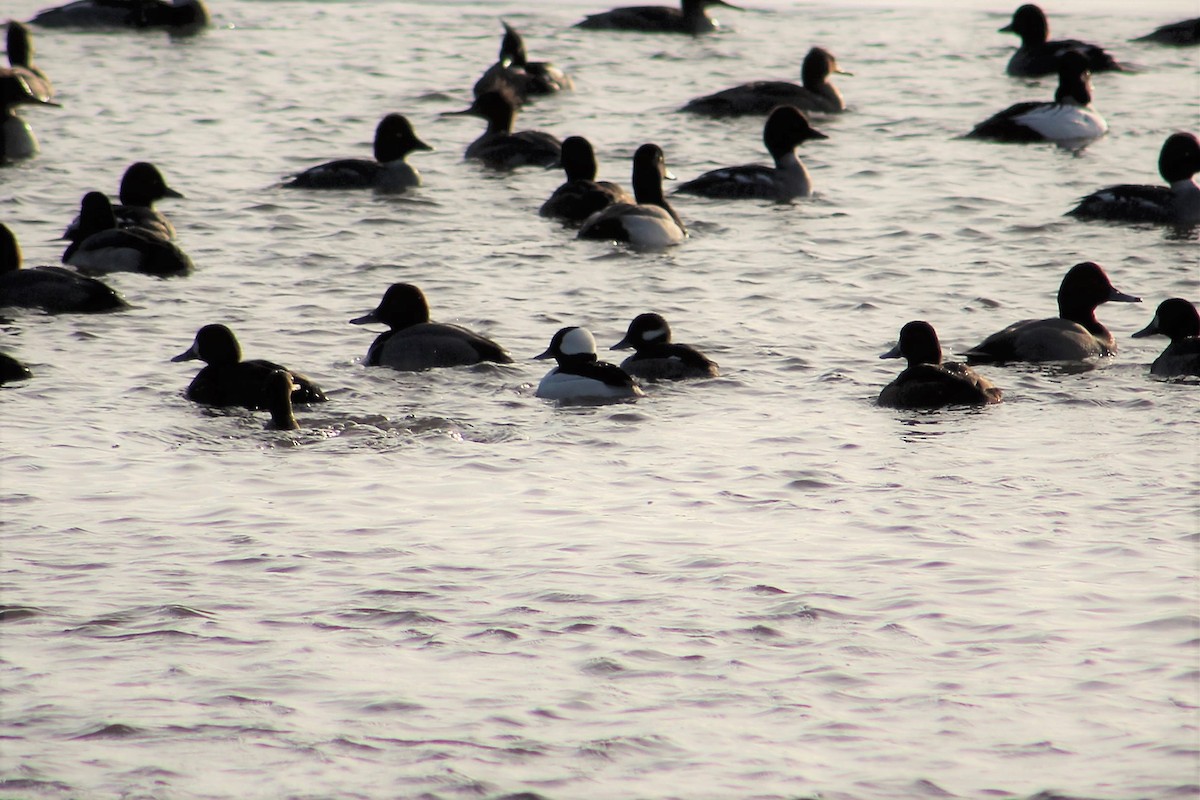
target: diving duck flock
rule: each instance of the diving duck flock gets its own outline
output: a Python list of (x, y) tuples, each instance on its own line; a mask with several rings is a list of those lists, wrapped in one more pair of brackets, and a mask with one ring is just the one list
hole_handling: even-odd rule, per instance
[[(526, 103), (575, 88), (572, 78), (551, 63), (530, 61), (521, 34), (505, 21), (498, 58), (474, 84), (472, 105), (443, 115), (479, 117), (487, 127), (466, 149), (464, 157), (495, 170), (561, 167), (567, 180), (540, 206), (540, 215), (558, 220), (577, 237), (624, 243), (635, 249), (671, 247), (688, 239), (688, 229), (663, 192), (663, 179), (671, 177), (662, 147), (645, 142), (632, 157), (632, 195), (612, 182), (598, 182), (595, 150), (582, 135), (560, 140), (545, 132), (514, 129), (518, 112)], [(0, 307), (30, 308), (53, 314), (120, 311), (129, 305), (97, 277), (117, 270), (178, 277), (193, 271), (192, 261), (177, 243), (175, 227), (153, 204), (185, 195), (171, 187), (156, 164), (136, 162), (124, 172), (116, 206), (100, 191), (83, 195), (78, 218), (66, 225), (62, 265), (22, 268), (20, 247), (10, 229), (0, 224)], [(1117, 339), (1096, 317), (1096, 308), (1105, 302), (1141, 302), (1116, 288), (1100, 265), (1086, 260), (1067, 270), (1058, 289), (1058, 316), (1012, 323), (965, 352), (966, 364), (944, 361), (936, 329), (924, 320), (902, 325), (897, 346), (879, 357), (907, 359), (907, 366), (877, 397), (881, 406), (920, 409), (1000, 403), (1002, 392), (972, 366), (1016, 362), (1072, 362), (1113, 356)], [(813, 180), (796, 152), (802, 144), (827, 139), (807, 116), (849, 113), (830, 77), (845, 73), (829, 51), (813, 46), (803, 60), (800, 85), (780, 80), (746, 83), (693, 99), (677, 112), (716, 118), (756, 115), (764, 118), (762, 141), (773, 162), (717, 168), (681, 184), (675, 193), (729, 200), (754, 199), (787, 203), (813, 195)], [(1052, 142), (1075, 150), (1108, 133), (1109, 126), (1092, 104), (1091, 73), (1130, 70), (1101, 47), (1076, 40), (1052, 40), (1046, 15), (1037, 5), (1021, 5), (1002, 30), (1021, 38), (1005, 70), (1015, 77), (1058, 75), (1054, 99), (1020, 102), (977, 124), (963, 138), (1002, 142)], [(556, 331), (538, 358), (556, 362), (539, 384), (535, 395), (556, 401), (591, 402), (639, 398), (654, 382), (718, 378), (719, 366), (693, 346), (675, 342), (666, 318), (649, 311), (635, 317), (611, 349), (635, 351), (618, 366), (599, 359), (593, 333), (573, 325)], [(302, 373), (267, 360), (244, 360), (235, 333), (223, 323), (200, 327), (190, 347), (172, 360), (205, 362), (184, 393), (196, 403), (269, 410), (272, 428), (297, 429), (292, 404), (324, 402), (325, 392)], [(465, 327), (432, 321), (423, 290), (408, 282), (388, 286), (376, 308), (348, 322), (386, 326), (361, 359), (364, 366), (416, 371), (514, 360), (500, 344)], [(1194, 133), (1174, 132), (1162, 144), (1157, 167), (1166, 185), (1115, 185), (1096, 190), (1065, 213), (1081, 220), (1192, 228), (1200, 224), (1200, 141)], [(387, 113), (375, 129), (373, 158), (331, 160), (281, 180), (280, 190), (405, 192), (421, 185), (421, 174), (406, 159), (429, 148), (403, 114)], [(53, 28), (162, 29), (174, 36), (190, 36), (211, 23), (201, 0), (79, 0), (38, 13), (29, 23)], [(0, 163), (35, 157), (40, 148), (30, 126), (15, 113), (19, 106), (56, 106), (51, 80), (34, 63), (30, 28), (10, 20), (7, 32), (8, 68), (0, 70), (0, 99), (3, 109)], [(1151, 366), (1151, 374), (1165, 378), (1200, 376), (1200, 314), (1189, 300), (1171, 297), (1160, 302), (1151, 323), (1131, 336), (1165, 335), (1171, 342)], [(586, 16), (578, 29), (703, 35), (720, 27), (706, 12), (711, 5), (738, 8), (720, 0), (682, 0), (680, 7), (630, 7)], [(1165, 25), (1141, 39), (1173, 46), (1196, 45), (1200, 19)], [(29, 379), (31, 372), (4, 355), (0, 381)]]

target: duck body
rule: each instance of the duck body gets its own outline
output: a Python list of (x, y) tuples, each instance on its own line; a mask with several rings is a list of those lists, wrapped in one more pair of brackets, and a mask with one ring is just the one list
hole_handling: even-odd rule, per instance
[(1200, 43), (1200, 18), (1193, 18), (1161, 26), (1149, 34), (1138, 38), (1133, 41), (1145, 41), (1172, 46), (1194, 46)]
[(1058, 61), (1066, 52), (1075, 52), (1083, 55), (1089, 72), (1123, 71), (1123, 67), (1109, 54), (1098, 46), (1076, 40), (1049, 40), (1049, 23), (1042, 9), (1035, 5), (1027, 4), (1019, 7), (1015, 12), (1011, 23), (998, 31), (1015, 33), (1021, 37), (1021, 45), (1012, 55), (1006, 68), (1008, 74), (1015, 77), (1037, 77), (1058, 72)]
[(519, 32), (502, 20), (505, 31), (497, 62), (490, 67), (476, 83), (473, 90), (475, 98), (490, 90), (508, 89), (521, 105), (534, 96), (546, 95), (575, 89), (573, 80), (559, 68), (548, 62), (529, 61), (523, 39)]
[(721, 0), (681, 0), (681, 7), (653, 6), (624, 7), (587, 16), (574, 26), (581, 29), (633, 31), (656, 33), (678, 33), (697, 35), (715, 32), (721, 26), (706, 14), (707, 6), (722, 6), (737, 8)]
[(421, 185), (420, 173), (404, 160), (413, 151), (433, 149), (417, 137), (409, 121), (402, 115), (394, 113), (385, 116), (377, 126), (374, 141), (374, 160), (360, 159), (343, 159), (331, 161), (308, 169), (292, 177), (284, 186), (290, 188), (313, 189), (359, 189), (370, 188), (382, 193), (401, 192)]
[(1151, 365), (1151, 374), (1160, 377), (1191, 377), (1200, 376), (1200, 316), (1194, 304), (1182, 298), (1171, 298), (1160, 303), (1152, 320), (1146, 327), (1131, 335), (1134, 339), (1156, 335), (1169, 336), (1170, 343)]
[(80, 313), (109, 311), (127, 308), (128, 305), (120, 295), (101, 281), (81, 275), (65, 268), (48, 266), (22, 269), (20, 248), (10, 229), (0, 223), (0, 307), (36, 308), (51, 313)]
[(186, 398), (202, 404), (222, 407), (239, 406), (254, 409), (270, 408), (272, 403), (270, 389), (271, 374), (277, 371), (283, 371), (290, 375), (295, 387), (290, 400), (295, 403), (325, 402), (326, 396), (313, 381), (305, 376), (273, 362), (259, 359), (242, 360), (240, 347), (234, 334), (226, 325), (212, 324), (200, 328), (191, 347), (170, 360), (177, 362), (199, 359), (206, 363), (187, 388)]
[(68, 246), (62, 257), (62, 262), (86, 271), (101, 273), (123, 271), (138, 272), (165, 277), (190, 273), (193, 267), (190, 258), (176, 245), (159, 234), (138, 228), (117, 228), (110, 201), (102, 192), (90, 192), (83, 198), (80, 216), (79, 239)]
[(551, 134), (539, 131), (512, 131), (518, 104), (511, 91), (504, 89), (494, 89), (482, 93), (466, 110), (447, 113), (451, 115), (468, 115), (480, 117), (487, 121), (486, 132), (467, 147), (464, 157), (469, 160), (476, 160), (493, 169), (511, 169), (523, 166), (555, 167), (561, 164), (561, 142)]
[(595, 181), (597, 169), (594, 151), (587, 139), (577, 136), (572, 136), (562, 141), (561, 160), (567, 179), (538, 210), (541, 216), (559, 219), (567, 223), (581, 224), (593, 214), (615, 203), (634, 204), (634, 199), (619, 186), (608, 181), (600, 182)]
[(1160, 153), (1159, 171), (1168, 186), (1136, 185), (1118, 185), (1104, 188), (1085, 197), (1067, 214), (1080, 219), (1190, 226), (1200, 224), (1200, 188), (1196, 176), (1200, 169), (1200, 140), (1192, 133), (1176, 133), (1167, 138)]
[(1015, 104), (976, 125), (966, 138), (1019, 143), (1048, 141), (1063, 144), (1086, 143), (1107, 133), (1108, 125), (1101, 115), (1091, 107), (1091, 93), (1085, 61), (1079, 53), (1071, 52), (1059, 59), (1059, 85), (1053, 102), (1024, 102)]
[(16, 358), (5, 353), (0, 352), (0, 384), (4, 384), (17, 381), (26, 380), (32, 377), (32, 372), (22, 363)]
[(576, 327), (562, 328), (555, 334), (548, 349), (533, 358), (538, 359), (554, 358), (558, 363), (539, 382), (535, 395), (541, 398), (565, 401), (581, 401), (637, 398), (644, 395), (631, 376), (619, 367), (597, 359), (594, 339), (588, 330)]
[(0, 164), (29, 158), (39, 153), (39, 145), (31, 127), (14, 111), (18, 105), (42, 105), (57, 106), (58, 104), (41, 95), (35, 85), (31, 85), (30, 77), (25, 71), (9, 67), (0, 69)]
[(748, 115), (766, 115), (779, 106), (793, 106), (803, 111), (830, 114), (843, 112), (846, 107), (840, 92), (829, 80), (830, 73), (850, 74), (842, 71), (833, 56), (824, 49), (813, 47), (807, 55), (802, 66), (802, 85), (781, 81), (759, 81), (744, 84), (691, 100), (681, 110), (685, 112), (714, 117), (728, 117)]
[(893, 349), (881, 355), (880, 358), (907, 358), (908, 367), (880, 392), (877, 401), (880, 406), (908, 409), (930, 409), (956, 405), (987, 405), (1002, 401), (1002, 391), (965, 364), (951, 362), (943, 363), (940, 343), (934, 328), (925, 321), (914, 321), (906, 324), (901, 330), (899, 342)]
[(1114, 337), (1095, 317), (1095, 307), (1106, 302), (1140, 302), (1140, 299), (1119, 291), (1113, 286), (1102, 268), (1093, 262), (1083, 262), (1070, 269), (1063, 280), (1058, 293), (1059, 316), (1054, 318), (1021, 320), (993, 334), (965, 353), (968, 363), (1074, 361), (1113, 355), (1117, 349)]
[(644, 313), (634, 318), (622, 340), (611, 346), (612, 350), (633, 348), (636, 352), (624, 360), (620, 367), (631, 376), (647, 381), (680, 380), (718, 377), (720, 373), (717, 364), (691, 345), (673, 342), (669, 325), (661, 315), (654, 313)]
[(35, 25), (54, 28), (127, 29), (160, 29), (175, 35), (190, 35), (207, 27), (210, 23), (209, 13), (202, 0), (177, 0), (171, 3), (160, 0), (76, 0), (65, 5), (40, 11), (30, 22)]
[[(137, 162), (129, 166), (123, 175), (119, 189), (120, 204), (111, 205), (117, 228), (137, 228), (165, 239), (173, 239), (176, 233), (174, 225), (153, 206), (156, 201), (167, 198), (184, 198), (183, 194), (167, 185), (166, 180), (156, 166), (148, 162)], [(72, 241), (79, 241), (81, 219), (77, 217), (68, 227), (61, 238)]]
[(579, 238), (627, 242), (639, 247), (660, 248), (677, 244), (687, 237), (687, 231), (682, 222), (666, 200), (662, 190), (662, 179), (669, 176), (661, 148), (653, 144), (644, 144), (636, 151), (633, 161), (632, 181), (636, 203), (617, 202), (595, 213), (584, 222), (578, 234)]

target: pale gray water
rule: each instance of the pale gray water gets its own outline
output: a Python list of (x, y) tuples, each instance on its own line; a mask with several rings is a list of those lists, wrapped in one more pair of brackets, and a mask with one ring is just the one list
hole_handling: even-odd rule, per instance
[[(4, 502), (0, 794), (7, 798), (458, 798), (533, 792), (545, 798), (983, 798), (1055, 792), (1094, 799), (1195, 797), (1198, 761), (1197, 385), (1151, 381), (1147, 367), (1166, 340), (1129, 338), (1169, 295), (1200, 299), (1196, 239), (1154, 229), (1085, 224), (1061, 217), (1079, 195), (1113, 182), (1155, 182), (1158, 147), (1172, 130), (1200, 128), (1200, 53), (1124, 41), (1199, 10), (1194, 3), (1054, 3), (1052, 32), (1103, 43), (1144, 71), (1092, 81), (1112, 133), (1077, 156), (1046, 146), (1005, 147), (953, 139), (1007, 103), (1052, 96), (1054, 80), (1015, 81), (1002, 73), (1016, 38), (997, 33), (1016, 4), (746, 3), (762, 11), (719, 14), (735, 31), (700, 40), (573, 31), (569, 24), (616, 1), (557, 3), (214, 2), (215, 29), (195, 39), (35, 31), (40, 63), (56, 82), (63, 108), (27, 111), (43, 147), (38, 159), (0, 171), (0, 209), (34, 265), (58, 260), (58, 237), (87, 189), (114, 190), (127, 163), (152, 159), (188, 199), (161, 203), (198, 268), (188, 279), (111, 276), (136, 309), (102, 317), (9, 314), (0, 346), (32, 365), (35, 380), (2, 388)], [(838, 80), (853, 113), (814, 120), (831, 138), (802, 149), (821, 196), (789, 206), (679, 199), (694, 238), (666, 254), (635, 254), (574, 240), (535, 211), (562, 178), (558, 171), (487, 174), (459, 159), (482, 124), (438, 114), (460, 108), (499, 44), (501, 15), (524, 32), (531, 54), (572, 71), (579, 91), (527, 107), (517, 124), (593, 140), (604, 177), (628, 182), (628, 157), (640, 142), (658, 141), (677, 175), (763, 158), (758, 120), (708, 121), (670, 113), (688, 98), (760, 76), (794, 79), (810, 45), (826, 45), (855, 76)], [(931, 320), (951, 353), (1016, 319), (1051, 315), (1062, 273), (1085, 258), (1104, 264), (1117, 287), (1146, 301), (1100, 307), (1122, 353), (1090, 372), (1019, 366), (984, 369), (1006, 392), (1005, 404), (979, 411), (893, 412), (872, 403), (901, 365), (876, 359), (910, 318)], [(531, 395), (547, 364), (530, 361), (562, 324), (587, 324), (606, 347), (642, 311), (657, 310), (723, 366), (721, 380), (653, 388), (638, 404), (558, 408)], [(198, 365), (169, 363), (204, 322), (230, 323), (247, 351), (309, 372), (332, 401), (297, 413), (305, 429), (295, 435), (263, 431), (264, 415), (203, 410), (181, 396)], [(358, 364), (377, 331), (347, 325), (398, 279), (424, 287), (436, 317), (490, 333), (519, 359), (515, 365), (403, 375)], [(327, 158), (366, 155), (379, 117), (403, 111), (437, 151), (412, 157), (427, 185), (406, 198), (283, 192), (277, 180)], [(19, 0), (4, 13), (27, 19), (42, 3)]]

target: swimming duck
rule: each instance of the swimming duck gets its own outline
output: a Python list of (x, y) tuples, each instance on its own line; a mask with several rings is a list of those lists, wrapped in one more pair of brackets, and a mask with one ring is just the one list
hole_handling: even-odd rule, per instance
[(794, 151), (796, 147), (809, 140), (829, 138), (824, 133), (812, 127), (801, 111), (791, 106), (782, 106), (773, 110), (764, 125), (763, 142), (775, 161), (774, 167), (757, 164), (729, 167), (711, 171), (679, 186), (676, 192), (725, 199), (757, 198), (785, 202), (812, 195), (812, 185), (809, 173)]
[(1133, 40), (1154, 42), (1160, 44), (1175, 46), (1190, 46), (1200, 44), (1200, 17), (1161, 26), (1149, 34)]
[(192, 35), (207, 27), (211, 21), (203, 0), (174, 0), (170, 3), (163, 0), (76, 0), (63, 6), (42, 10), (30, 22), (43, 27), (162, 29), (174, 36)]
[(480, 117), (488, 121), (486, 132), (466, 148), (465, 158), (479, 160), (489, 167), (499, 169), (506, 169), (529, 165), (551, 167), (560, 165), (561, 142), (550, 134), (538, 131), (526, 131), (512, 132), (518, 104), (510, 90), (502, 88), (489, 90), (477, 97), (469, 108), (455, 112), (444, 112), (445, 116), (468, 115)]
[(1011, 22), (998, 32), (1015, 33), (1021, 37), (1021, 45), (1008, 61), (1007, 74), (1017, 77), (1035, 77), (1054, 73), (1058, 70), (1057, 59), (1067, 51), (1080, 52), (1083, 56), (1090, 72), (1120, 71), (1124, 69), (1113, 57), (1098, 46), (1075, 40), (1063, 40), (1049, 41), (1049, 23), (1043, 10), (1035, 4), (1025, 4), (1016, 9)]
[(952, 405), (984, 405), (998, 403), (1002, 400), (1002, 391), (965, 364), (951, 362), (943, 363), (941, 346), (936, 331), (927, 321), (912, 321), (902, 327), (897, 345), (879, 357), (885, 359), (904, 357), (908, 363), (907, 368), (880, 392), (877, 402), (882, 406), (909, 409), (929, 409)]
[(573, 27), (588, 29), (623, 30), (649, 32), (669, 32), (696, 35), (713, 32), (719, 29), (719, 23), (707, 16), (706, 8), (710, 6), (722, 6), (734, 9), (739, 8), (723, 0), (681, 0), (681, 9), (659, 6), (624, 7), (587, 16)]
[(578, 238), (620, 241), (644, 247), (661, 247), (677, 244), (687, 237), (687, 230), (662, 193), (663, 177), (674, 178), (666, 169), (664, 154), (656, 144), (643, 144), (636, 152), (633, 159), (632, 180), (636, 204), (616, 203), (595, 213), (585, 221), (578, 234)]
[(673, 342), (670, 326), (662, 316), (656, 313), (642, 313), (632, 320), (624, 337), (609, 349), (616, 350), (632, 348), (636, 351), (622, 362), (621, 368), (634, 377), (651, 381), (719, 377), (718, 365), (691, 345)]
[(216, 406), (241, 406), (253, 409), (270, 408), (269, 380), (273, 372), (282, 370), (290, 375), (297, 388), (292, 392), (292, 401), (298, 403), (322, 402), (326, 400), (324, 393), (312, 380), (301, 374), (266, 360), (243, 360), (240, 346), (232, 330), (223, 324), (208, 324), (199, 329), (190, 348), (170, 360), (176, 362), (200, 359), (206, 363), (187, 388), (186, 396), (195, 402)]
[(7, 56), (11, 69), (24, 78), (32, 93), (44, 102), (52, 99), (54, 92), (53, 85), (44, 72), (33, 64), (34, 51), (31, 34), (26, 26), (15, 20), (9, 20), (7, 24), (6, 39)]
[(294, 415), (292, 400), (292, 394), (300, 388), (293, 381), (291, 374), (284, 370), (275, 370), (268, 375), (265, 386), (266, 408), (270, 413), (271, 419), (267, 427), (276, 430), (290, 431), (299, 429), (299, 425)]
[[(155, 201), (166, 198), (184, 198), (183, 194), (167, 185), (166, 180), (156, 166), (147, 162), (136, 162), (128, 167), (123, 175), (119, 189), (120, 203), (112, 206), (118, 228), (137, 228), (166, 239), (174, 239), (176, 231), (170, 221), (152, 205)], [(68, 227), (61, 238), (78, 242), (80, 220), (78, 216)]]
[(528, 60), (524, 42), (520, 34), (506, 22), (501, 20), (505, 31), (497, 62), (489, 68), (474, 86), (474, 97), (478, 96), (489, 90), (504, 87), (508, 88), (521, 105), (533, 96), (573, 90), (574, 86), (572, 79), (556, 66), (548, 62), (532, 62)]
[(350, 320), (351, 324), (383, 323), (392, 329), (378, 336), (371, 346), (363, 363), (368, 366), (384, 366), (403, 371), (413, 371), (474, 364), (482, 362), (512, 363), (511, 357), (496, 343), (463, 327), (430, 321), (429, 307), (423, 292), (411, 283), (396, 283), (389, 287), (377, 308), (363, 316)]
[(1083, 55), (1075, 51), (1068, 51), (1059, 60), (1059, 83), (1053, 102), (1024, 102), (1015, 104), (977, 125), (966, 137), (1004, 142), (1029, 142), (1052, 141), (1065, 146), (1081, 144), (1104, 135), (1108, 129), (1107, 123), (1091, 106), (1092, 97), (1086, 61)]
[(628, 373), (615, 365), (598, 360), (594, 338), (588, 330), (578, 327), (565, 327), (555, 333), (547, 350), (533, 358), (538, 359), (554, 358), (558, 364), (542, 378), (536, 391), (537, 397), (560, 400), (584, 400), (634, 398), (645, 395)]
[(822, 113), (838, 113), (845, 110), (845, 104), (839, 91), (829, 80), (831, 73), (851, 75), (839, 68), (835, 58), (828, 51), (814, 46), (805, 57), (801, 71), (802, 85), (781, 81), (760, 81), (747, 83), (689, 101), (681, 111), (715, 117), (767, 114), (778, 106), (794, 106), (804, 111)]
[(594, 213), (614, 203), (635, 203), (623, 188), (611, 182), (595, 182), (597, 167), (593, 146), (585, 137), (571, 136), (563, 140), (561, 158), (567, 181), (557, 188), (539, 210), (539, 215), (578, 224), (583, 222)]
[(421, 185), (420, 173), (404, 160), (412, 151), (433, 149), (417, 137), (409, 121), (402, 114), (390, 113), (377, 124), (374, 141), (374, 160), (358, 159), (345, 159), (332, 161), (308, 169), (284, 183), (285, 187), (311, 189), (349, 189), (372, 188), (381, 192), (397, 192)]
[(42, 98), (30, 84), (29, 78), (23, 71), (10, 68), (0, 68), (0, 163), (29, 158), (39, 153), (39, 145), (31, 127), (15, 113), (15, 107), (22, 104), (52, 106), (58, 107), (58, 103)]
[(1095, 307), (1106, 302), (1142, 302), (1139, 298), (1121, 292), (1114, 288), (1103, 268), (1093, 262), (1082, 262), (1069, 269), (1061, 284), (1057, 296), (1059, 315), (1054, 318), (1020, 321), (990, 336), (964, 354), (970, 363), (1025, 361), (1030, 362), (1059, 361), (1074, 361), (1115, 354), (1117, 347), (1112, 334), (1095, 317)]
[(1193, 133), (1177, 132), (1167, 138), (1160, 151), (1159, 172), (1169, 186), (1131, 185), (1118, 185), (1105, 188), (1084, 197), (1077, 207), (1066, 213), (1079, 219), (1170, 224), (1185, 226), (1200, 224), (1200, 187), (1195, 176), (1200, 170), (1200, 142)]
[(1170, 343), (1151, 365), (1151, 374), (1163, 377), (1200, 376), (1200, 314), (1192, 303), (1182, 298), (1171, 298), (1160, 303), (1152, 320), (1146, 327), (1133, 334), (1134, 339), (1160, 334), (1170, 338)]
[(19, 360), (5, 353), (0, 352), (0, 384), (29, 379), (32, 377), (32, 372), (23, 364)]
[(61, 261), (85, 271), (98, 272), (130, 271), (162, 276), (182, 275), (192, 271), (192, 261), (177, 245), (157, 233), (136, 227), (118, 228), (110, 200), (102, 192), (89, 192), (83, 198), (79, 217), (78, 238), (68, 246)]
[(37, 308), (50, 313), (101, 312), (127, 308), (128, 305), (116, 291), (100, 281), (61, 267), (45, 266), (21, 269), (21, 252), (15, 236), (7, 226), (0, 224), (0, 307)]

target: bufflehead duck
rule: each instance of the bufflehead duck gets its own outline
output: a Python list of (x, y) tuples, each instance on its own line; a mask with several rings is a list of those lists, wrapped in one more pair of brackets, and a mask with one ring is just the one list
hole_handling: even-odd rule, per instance
[(550, 217), (577, 224), (584, 222), (594, 213), (615, 203), (631, 204), (635, 202), (622, 187), (610, 182), (596, 182), (597, 163), (591, 143), (585, 137), (571, 136), (563, 140), (561, 159), (567, 179), (538, 210), (541, 216)]
[(20, 248), (14, 235), (8, 227), (0, 223), (0, 307), (37, 308), (50, 313), (99, 312), (128, 308), (127, 304), (116, 291), (100, 281), (61, 267), (47, 266), (22, 269)]
[(662, 191), (663, 177), (674, 178), (666, 169), (663, 151), (655, 144), (643, 144), (636, 152), (633, 159), (632, 183), (637, 204), (615, 203), (595, 213), (585, 221), (578, 234), (578, 238), (621, 241), (644, 247), (661, 247), (677, 244), (687, 237), (687, 232), (681, 220), (668, 203)]
[(722, 6), (734, 9), (739, 8), (723, 0), (681, 0), (681, 7), (651, 6), (623, 7), (587, 16), (574, 27), (586, 29), (625, 30), (648, 32), (669, 32), (695, 35), (713, 32), (719, 29), (719, 23), (707, 16), (706, 10), (707, 6)]
[(802, 85), (781, 81), (759, 81), (744, 84), (689, 101), (681, 111), (716, 117), (767, 114), (778, 106), (794, 106), (804, 111), (822, 113), (837, 113), (845, 110), (845, 104), (838, 89), (829, 82), (830, 73), (851, 75), (839, 68), (835, 58), (828, 51), (814, 46), (804, 59), (801, 72)]
[(506, 86), (522, 105), (530, 96), (543, 95), (573, 90), (574, 86), (572, 79), (556, 66), (548, 62), (529, 62), (521, 34), (501, 19), (505, 31), (497, 62), (484, 73), (474, 86), (474, 96), (478, 96), (489, 90)]
[(466, 148), (465, 158), (477, 160), (492, 168), (505, 169), (529, 165), (551, 167), (560, 165), (561, 142), (550, 134), (538, 131), (520, 131), (513, 134), (512, 129), (515, 120), (517, 103), (511, 91), (507, 89), (494, 89), (485, 92), (475, 99), (470, 108), (455, 112), (444, 112), (445, 116), (468, 115), (480, 117), (488, 121), (486, 132)]
[(1007, 74), (1018, 77), (1034, 77), (1056, 73), (1058, 69), (1057, 60), (1064, 52), (1073, 51), (1083, 54), (1090, 72), (1122, 71), (1123, 67), (1110, 55), (1098, 46), (1075, 40), (1048, 41), (1049, 25), (1045, 13), (1038, 5), (1027, 4), (1021, 6), (1015, 11), (1011, 23), (998, 31), (1015, 33), (1021, 37), (1021, 45), (1008, 61)]
[(984, 405), (998, 403), (1002, 400), (1002, 391), (985, 378), (966, 365), (953, 362), (943, 363), (941, 346), (936, 331), (927, 321), (912, 321), (902, 327), (897, 346), (879, 356), (884, 359), (904, 357), (908, 363), (907, 368), (880, 392), (877, 402), (882, 406), (909, 409), (929, 409), (952, 405)]
[(206, 363), (190, 384), (186, 391), (187, 398), (199, 403), (216, 406), (241, 406), (253, 409), (261, 409), (270, 407), (269, 378), (277, 370), (288, 372), (297, 388), (292, 393), (292, 401), (298, 403), (324, 402), (326, 398), (321, 389), (306, 376), (266, 360), (243, 360), (240, 346), (232, 330), (223, 324), (208, 324), (199, 329), (190, 348), (170, 360), (176, 362), (200, 359)]
[(1052, 141), (1065, 146), (1082, 144), (1104, 135), (1108, 129), (1107, 123), (1091, 106), (1091, 92), (1086, 60), (1079, 52), (1069, 51), (1059, 59), (1059, 83), (1053, 102), (1024, 102), (1015, 104), (977, 125), (966, 137), (1004, 142), (1029, 142)]
[(349, 189), (372, 188), (381, 192), (397, 192), (422, 185), (420, 174), (404, 160), (412, 151), (433, 149), (417, 137), (409, 121), (402, 114), (390, 113), (377, 124), (374, 141), (374, 160), (358, 159), (337, 160), (307, 169), (282, 185), (286, 187), (310, 189)]
[(1151, 365), (1151, 374), (1163, 377), (1190, 376), (1200, 376), (1200, 314), (1192, 303), (1182, 298), (1171, 298), (1160, 303), (1152, 320), (1146, 327), (1133, 334), (1134, 339), (1160, 334), (1169, 337), (1170, 343)]
[(621, 368), (631, 375), (644, 380), (675, 380), (719, 377), (719, 369), (717, 364), (690, 345), (672, 342), (670, 326), (663, 317), (656, 313), (642, 313), (632, 320), (624, 337), (609, 349), (616, 350), (633, 348), (636, 352), (623, 361)]
[(5, 353), (0, 352), (0, 384), (28, 379), (32, 377), (32, 372), (23, 364), (15, 358)]
[(711, 171), (681, 185), (675, 192), (724, 199), (757, 198), (785, 202), (812, 195), (812, 185), (809, 173), (794, 151), (796, 147), (809, 140), (829, 138), (825, 134), (811, 127), (803, 113), (793, 106), (781, 106), (772, 111), (764, 126), (763, 141), (774, 160), (774, 167), (757, 164), (729, 167)]
[(1057, 294), (1059, 316), (1054, 318), (1020, 321), (990, 336), (964, 354), (969, 363), (1024, 361), (1028, 362), (1073, 361), (1115, 354), (1117, 347), (1112, 334), (1095, 317), (1095, 307), (1106, 302), (1142, 302), (1139, 298), (1121, 292), (1114, 288), (1104, 270), (1093, 262), (1083, 262), (1072, 267), (1064, 277)]
[(1170, 224), (1185, 226), (1200, 224), (1200, 187), (1195, 176), (1200, 170), (1200, 142), (1194, 134), (1179, 132), (1168, 137), (1161, 148), (1159, 160), (1159, 172), (1169, 186), (1131, 185), (1118, 185), (1105, 188), (1083, 198), (1077, 207), (1066, 213), (1079, 219)]
[(403, 371), (417, 371), (434, 368), (475, 364), (487, 361), (498, 363), (512, 363), (511, 357), (496, 343), (465, 328), (450, 324), (431, 322), (427, 300), (419, 288), (409, 283), (396, 283), (389, 287), (377, 308), (363, 316), (350, 320), (351, 324), (383, 323), (392, 329), (379, 335), (371, 346), (363, 362), (366, 366), (384, 366)]
[(76, 0), (63, 6), (42, 10), (31, 20), (32, 24), (47, 27), (161, 29), (174, 36), (192, 35), (207, 27), (210, 22), (209, 12), (201, 0), (174, 0), (170, 3), (163, 0)]
[[(118, 228), (138, 228), (170, 240), (175, 237), (175, 228), (163, 214), (153, 207), (155, 201), (166, 198), (184, 198), (183, 194), (167, 185), (165, 179), (156, 166), (147, 162), (136, 162), (127, 168), (122, 178), (119, 189), (120, 203), (112, 207)], [(68, 227), (61, 238), (78, 242), (80, 221), (78, 217)]]
[(588, 330), (578, 327), (565, 327), (555, 333), (547, 350), (533, 358), (538, 359), (554, 358), (558, 364), (541, 379), (536, 392), (537, 397), (560, 400), (618, 399), (639, 397), (645, 395), (627, 372), (612, 364), (598, 361), (594, 337)]
[(79, 218), (78, 239), (68, 246), (62, 257), (63, 262), (85, 271), (98, 272), (130, 271), (162, 276), (188, 274), (192, 269), (192, 261), (178, 246), (155, 232), (135, 227), (118, 228), (109, 198), (101, 192), (89, 192), (83, 197)]
[(292, 375), (285, 370), (275, 370), (268, 375), (265, 386), (266, 409), (270, 412), (271, 419), (267, 426), (272, 429), (285, 431), (296, 430), (300, 427), (294, 416), (292, 401), (292, 394), (300, 388), (293, 380)]
[(20, 71), (3, 67), (0, 71), (0, 163), (33, 157), (39, 152), (39, 146), (31, 127), (14, 112), (15, 107), (23, 104), (34, 105), (59, 106), (58, 103), (42, 98), (30, 84), (27, 76)]
[(16, 20), (9, 20), (7, 24), (6, 40), (7, 54), (10, 67), (14, 72), (23, 76), (31, 90), (42, 101), (50, 100), (54, 93), (53, 85), (45, 73), (33, 64), (34, 50), (30, 33), (26, 26)]
[(1149, 34), (1138, 38), (1132, 41), (1145, 41), (1174, 46), (1190, 46), (1200, 44), (1200, 18), (1193, 18), (1174, 23), (1161, 26)]

